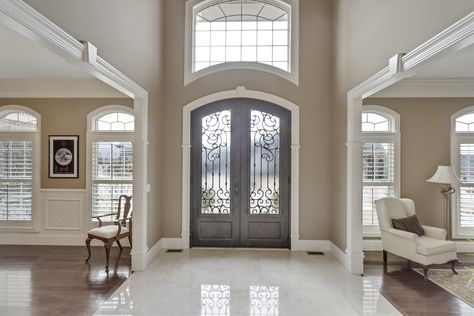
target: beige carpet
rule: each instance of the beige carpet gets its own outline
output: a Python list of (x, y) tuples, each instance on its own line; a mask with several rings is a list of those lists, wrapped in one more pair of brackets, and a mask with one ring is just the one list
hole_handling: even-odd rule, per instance
[[(457, 275), (452, 273), (451, 269), (437, 269), (433, 268), (428, 271), (428, 279), (439, 286), (461, 299), (461, 300), (474, 307), (474, 271), (469, 270), (466, 268), (457, 268), (458, 273)], [(423, 276), (423, 270), (418, 268), (413, 269), (413, 270)]]

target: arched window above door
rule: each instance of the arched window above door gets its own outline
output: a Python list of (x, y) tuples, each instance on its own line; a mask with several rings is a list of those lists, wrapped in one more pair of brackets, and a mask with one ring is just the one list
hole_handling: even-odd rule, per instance
[(298, 80), (298, 0), (208, 0), (202, 1), (192, 0), (187, 3), (186, 55), (185, 84), (206, 75), (220, 70), (250, 68), (270, 72), (286, 78), (297, 84)]

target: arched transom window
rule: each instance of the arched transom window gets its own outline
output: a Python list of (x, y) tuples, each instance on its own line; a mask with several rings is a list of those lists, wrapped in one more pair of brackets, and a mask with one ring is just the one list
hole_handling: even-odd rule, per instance
[(287, 72), (291, 72), (291, 6), (286, 2), (279, 0), (208, 0), (199, 3), (193, 7), (193, 36), (192, 69), (193, 73), (218, 64), (233, 62), (255, 62), (270, 65)]
[(32, 115), (28, 113), (21, 111), (6, 111), (0, 114), (0, 130), (9, 131), (37, 131), (37, 119)]
[(128, 113), (116, 111), (109, 113), (96, 117), (94, 127), (95, 131), (113, 131), (117, 132), (124, 131), (134, 131), (134, 116)]
[(363, 179), (362, 206), (363, 220), (363, 232), (365, 236), (378, 235), (379, 233), (378, 220), (374, 202), (378, 199), (389, 196), (398, 196), (400, 183), (399, 174), (399, 138), (398, 125), (399, 115), (393, 111), (385, 107), (372, 105), (368, 105), (363, 107), (361, 127), (363, 146), (362, 144), (363, 164), (362, 169)]

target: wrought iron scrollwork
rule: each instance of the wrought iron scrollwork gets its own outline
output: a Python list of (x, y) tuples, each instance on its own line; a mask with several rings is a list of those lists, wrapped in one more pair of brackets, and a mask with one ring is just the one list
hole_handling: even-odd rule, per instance
[(230, 205), (230, 151), (231, 129), (231, 110), (225, 110), (219, 112), (213, 113), (202, 118), (202, 165), (201, 194), (201, 214), (230, 214), (231, 210)]
[(250, 205), (250, 214), (256, 215), (279, 214), (280, 210), (280, 185), (279, 181), (280, 163), (280, 118), (276, 116), (260, 111), (251, 110), (251, 146)]

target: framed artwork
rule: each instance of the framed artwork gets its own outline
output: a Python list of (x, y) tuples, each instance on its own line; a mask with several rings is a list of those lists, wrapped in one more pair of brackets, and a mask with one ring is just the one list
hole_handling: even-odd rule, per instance
[(49, 178), (78, 178), (78, 164), (79, 154), (78, 150), (79, 136), (75, 135), (69, 136), (63, 136), (49, 135)]

